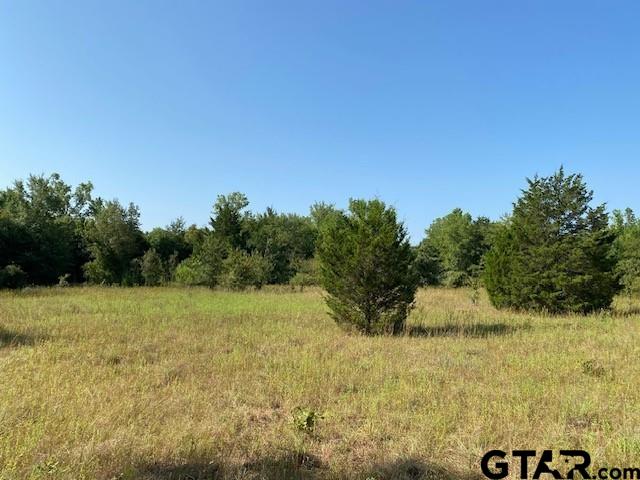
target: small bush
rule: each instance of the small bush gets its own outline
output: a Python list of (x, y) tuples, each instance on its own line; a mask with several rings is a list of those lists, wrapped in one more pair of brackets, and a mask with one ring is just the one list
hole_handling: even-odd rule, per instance
[(215, 273), (211, 267), (198, 257), (189, 257), (178, 265), (175, 272), (175, 281), (183, 285), (194, 286), (208, 286), (213, 287), (216, 283), (216, 277)]
[(249, 254), (243, 251), (237, 250), (232, 250), (229, 255), (223, 262), (222, 270), (223, 272), (220, 278), (220, 285), (233, 290), (241, 290), (250, 287), (260, 288), (265, 284), (269, 274), (270, 263), (266, 258), (258, 254)]
[(194, 252), (192, 256), (178, 264), (175, 270), (174, 277), (177, 282), (184, 285), (199, 285), (213, 287), (218, 284), (222, 270), (224, 258), (226, 258), (228, 249), (226, 244), (215, 235), (205, 232), (196, 233), (197, 240), (194, 244)]
[(314, 410), (309, 408), (297, 407), (293, 413), (293, 422), (295, 427), (299, 430), (306, 433), (310, 433), (314, 431), (317, 424), (319, 420), (323, 418), (323, 415)]
[(465, 272), (459, 271), (449, 271), (444, 274), (443, 279), (443, 285), (446, 287), (457, 288), (470, 285), (472, 277)]
[(0, 269), (0, 288), (8, 288), (15, 289), (24, 287), (27, 283), (27, 276), (20, 266), (14, 264), (10, 264)]
[(602, 377), (608, 374), (606, 367), (599, 361), (597, 360), (589, 360), (582, 363), (582, 370), (584, 374), (595, 377)]
[(314, 259), (307, 259), (305, 260), (300, 260), (294, 264), (296, 271), (293, 277), (289, 280), (289, 284), (293, 287), (298, 287), (303, 292), (304, 287), (318, 285), (319, 281), (318, 276), (318, 270), (317, 261)]
[(299, 288), (300, 292), (304, 290), (304, 287), (317, 285), (317, 279), (313, 275), (306, 273), (302, 272), (298, 272), (289, 280), (289, 285), (294, 288)]

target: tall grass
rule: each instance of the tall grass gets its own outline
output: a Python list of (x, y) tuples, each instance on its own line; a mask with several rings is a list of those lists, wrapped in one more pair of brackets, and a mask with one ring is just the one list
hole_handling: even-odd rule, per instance
[[(0, 292), (0, 479), (49, 478), (147, 479), (192, 478), (254, 479), (476, 478), (480, 458), (488, 449), (584, 448), (590, 452), (596, 466), (640, 465), (640, 302), (618, 298), (614, 312), (588, 316), (541, 316), (495, 311), (483, 296), (476, 305), (471, 291), (438, 289), (421, 290), (405, 337), (365, 337), (344, 333), (327, 317), (320, 290), (295, 293), (281, 288), (240, 294), (202, 289), (144, 288), (87, 288), (37, 289), (16, 293)], [(293, 417), (302, 410), (318, 415), (312, 429), (297, 428)]]

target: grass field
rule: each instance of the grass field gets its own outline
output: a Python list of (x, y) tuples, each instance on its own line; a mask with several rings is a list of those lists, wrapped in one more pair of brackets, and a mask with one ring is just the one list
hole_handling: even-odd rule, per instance
[[(597, 466), (640, 466), (640, 304), (620, 297), (613, 313), (588, 316), (546, 317), (495, 311), (483, 297), (474, 305), (469, 291), (437, 289), (420, 291), (407, 336), (369, 338), (342, 332), (326, 314), (320, 291), (266, 290), (248, 293), (213, 292), (206, 289), (86, 288), (0, 292), (0, 478), (171, 479), (219, 478), (226, 479), (364, 479), (476, 478), (480, 457), (490, 448), (583, 448), (590, 452)], [(298, 430), (291, 419), (299, 406), (321, 414), (312, 432)]]

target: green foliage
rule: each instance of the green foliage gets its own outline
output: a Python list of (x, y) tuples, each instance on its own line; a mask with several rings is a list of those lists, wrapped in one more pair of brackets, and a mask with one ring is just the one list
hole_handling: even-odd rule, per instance
[(175, 280), (182, 285), (193, 286), (214, 286), (216, 281), (217, 281), (216, 276), (211, 270), (210, 266), (205, 263), (198, 257), (193, 256), (183, 261), (177, 266), (175, 273)]
[[(612, 228), (601, 228), (607, 217), (603, 208), (580, 210), (580, 198), (591, 192), (579, 192), (575, 186), (539, 185), (544, 179), (533, 180), (537, 188), (515, 218), (499, 226), (482, 217), (474, 220), (459, 208), (432, 223), (423, 242), (412, 252), (404, 252), (404, 232), (400, 244), (392, 246), (385, 213), (376, 218), (374, 202), (351, 202), (354, 209), (348, 215), (329, 204), (315, 203), (308, 216), (278, 213), (270, 208), (259, 214), (249, 212), (247, 196), (238, 192), (217, 196), (209, 228), (186, 227), (181, 218), (165, 228), (156, 228), (144, 235), (140, 230), (138, 208), (92, 198), (92, 183), (83, 183), (73, 189), (54, 173), (48, 177), (32, 176), (0, 192), (0, 267), (3, 285), (54, 284), (64, 277), (64, 284), (85, 281), (121, 285), (160, 284), (175, 280), (182, 284), (215, 286), (221, 284), (229, 288), (259, 287), (265, 283), (288, 284), (300, 288), (320, 282), (332, 285), (328, 301), (335, 319), (370, 333), (399, 330), (412, 301), (409, 293), (417, 271), (421, 284), (454, 286), (469, 285), (479, 288), (479, 276), (484, 266), (484, 256), (493, 240), (497, 243), (486, 278), (495, 305), (529, 308), (563, 309), (558, 304), (569, 303), (571, 311), (586, 311), (608, 305), (618, 277), (627, 293), (640, 293), (640, 225), (631, 212), (615, 213)], [(405, 256), (416, 257), (411, 268), (407, 268), (409, 280), (401, 281), (402, 273), (392, 273), (387, 283), (375, 279), (395, 269), (377, 258), (378, 253), (403, 257), (396, 269), (403, 271)], [(579, 219), (581, 227), (567, 234), (543, 225), (576, 221), (557, 212), (563, 208)], [(329, 260), (341, 254), (351, 261), (343, 266), (326, 262), (320, 272), (313, 266), (316, 249)], [(320, 231), (347, 241), (330, 253), (326, 247), (317, 247)], [(595, 288), (600, 290), (592, 301), (582, 300)], [(614, 256), (605, 255), (615, 234)], [(549, 270), (546, 259), (562, 258)], [(380, 226), (363, 227), (368, 222), (380, 222)], [(614, 258), (618, 261), (614, 274), (610, 271)], [(382, 293), (388, 286), (393, 291), (387, 295)], [(534, 214), (535, 207), (546, 212)]]
[(24, 287), (27, 283), (27, 277), (26, 273), (22, 270), (20, 266), (14, 264), (10, 264), (0, 268), (0, 288), (8, 288), (15, 289)]
[(320, 264), (322, 283), (328, 294), (327, 301), (332, 316), (339, 324), (352, 327), (366, 334), (399, 333), (403, 331), (405, 320), (413, 304), (417, 283), (417, 276), (412, 269), (413, 255), (404, 226), (397, 221), (395, 210), (378, 201), (351, 200), (348, 214), (334, 214), (321, 225), (318, 252)]
[(246, 227), (249, 233), (248, 248), (252, 251), (261, 255), (268, 259), (271, 265), (267, 282), (275, 284), (287, 283), (296, 272), (296, 264), (313, 256), (316, 242), (317, 230), (309, 218), (291, 214), (278, 214), (269, 207), (265, 213), (247, 218)]
[(249, 202), (243, 194), (237, 192), (227, 195), (220, 195), (215, 203), (211, 220), (211, 230), (190, 227), (184, 234), (184, 241), (193, 251), (192, 257), (198, 260), (181, 266), (180, 281), (191, 281), (195, 278), (200, 282), (207, 276), (206, 284), (213, 286), (219, 284), (231, 289), (241, 289), (250, 286), (259, 287), (266, 283), (287, 283), (297, 272), (297, 265), (313, 257), (317, 234), (317, 227), (310, 218), (289, 214), (279, 214), (269, 207), (264, 214), (255, 215), (245, 210)]
[(260, 288), (266, 283), (271, 265), (267, 259), (258, 253), (249, 254), (240, 250), (232, 250), (222, 264), (222, 274), (220, 280), (220, 284), (228, 289), (241, 290), (250, 287)]
[(30, 228), (26, 225), (10, 217), (7, 212), (3, 212), (0, 216), (0, 268), (10, 265), (20, 266), (21, 270), (25, 268), (33, 267), (34, 250), (38, 248), (32, 235)]
[[(150, 281), (153, 285), (169, 282), (175, 279), (175, 274), (179, 263), (186, 259), (192, 254), (194, 246), (187, 237), (188, 232), (185, 228), (184, 220), (180, 217), (165, 228), (156, 228), (146, 234), (146, 240), (149, 246), (154, 252), (154, 257), (157, 255), (160, 266), (156, 265), (158, 261), (153, 257), (153, 264), (146, 265), (144, 257), (142, 261), (142, 274), (147, 285)], [(157, 273), (152, 274), (152, 278), (147, 279), (144, 272), (150, 269), (156, 271), (163, 270), (159, 278)], [(194, 244), (201, 240), (201, 236), (193, 237)], [(191, 232), (196, 227), (191, 227), (189, 232)]]
[(157, 286), (167, 282), (167, 272), (163, 261), (161, 257), (153, 247), (146, 252), (142, 258), (141, 267), (141, 272), (145, 285), (150, 286)]
[(435, 246), (429, 242), (423, 241), (415, 250), (414, 268), (418, 275), (420, 280), (420, 284), (424, 286), (431, 285), (441, 285), (444, 272), (442, 262), (439, 252)]
[(191, 239), (195, 238), (193, 255), (179, 264), (176, 270), (176, 281), (188, 285), (204, 285), (212, 287), (218, 285), (228, 288), (240, 290), (251, 286), (259, 288), (267, 282), (271, 269), (271, 264), (267, 258), (257, 252), (249, 253), (240, 249), (232, 249), (228, 240), (213, 232), (202, 231), (198, 232), (192, 231)]
[(317, 425), (318, 421), (324, 418), (324, 416), (318, 412), (310, 408), (298, 407), (293, 411), (293, 423), (296, 429), (303, 432), (308, 433), (312, 433), (315, 429)]
[(593, 195), (587, 188), (581, 175), (566, 175), (561, 169), (552, 176), (528, 179), (528, 186), (514, 206), (513, 215), (496, 233), (491, 251), (487, 254), (485, 264), (485, 284), (491, 300), (496, 307), (546, 311), (554, 313), (567, 312), (583, 313), (609, 307), (618, 287), (614, 270), (614, 261), (611, 250), (614, 237), (608, 226), (608, 218), (603, 205), (593, 208), (589, 206)]
[(162, 263), (165, 272), (162, 276), (167, 277), (162, 281), (168, 281), (172, 279), (178, 264), (190, 256), (193, 250), (193, 246), (187, 241), (184, 221), (180, 217), (165, 228), (155, 228), (145, 236), (149, 247), (153, 249), (159, 257)]
[(210, 220), (213, 235), (226, 244), (231, 248), (238, 249), (243, 249), (246, 247), (247, 233), (244, 228), (244, 222), (245, 216), (243, 211), (249, 204), (247, 197), (243, 194), (239, 192), (234, 192), (228, 195), (219, 195), (216, 202), (213, 207), (213, 215)]
[(189, 247), (192, 252), (195, 252), (204, 242), (208, 234), (208, 230), (205, 228), (200, 228), (195, 225), (191, 225), (190, 227), (186, 229), (184, 235), (184, 239), (186, 243)]
[(208, 231), (202, 239), (202, 243), (196, 246), (194, 252), (193, 257), (197, 258), (201, 267), (200, 274), (206, 276), (206, 280), (205, 284), (211, 287), (218, 285), (219, 277), (223, 269), (223, 262), (227, 256), (229, 251), (228, 243)]
[(421, 276), (421, 284), (426, 285), (437, 285), (441, 284), (451, 287), (458, 287), (471, 284), (480, 271), (484, 254), (488, 251), (490, 233), (493, 227), (488, 218), (480, 217), (474, 221), (469, 213), (465, 213), (460, 209), (454, 209), (451, 213), (434, 221), (426, 231), (426, 237), (418, 248), (415, 267)]
[(616, 273), (617, 273), (625, 293), (629, 295), (640, 293), (640, 220), (637, 219), (631, 209), (628, 209), (623, 213), (619, 211), (614, 211), (613, 216), (613, 230), (616, 236), (614, 244), (614, 253), (617, 260)]
[(177, 267), (175, 273), (175, 280), (179, 283), (187, 285), (199, 285), (213, 287), (217, 285), (223, 266), (223, 262), (228, 254), (228, 243), (218, 236), (213, 234), (205, 229), (200, 229), (192, 226), (185, 232), (185, 241), (189, 244), (193, 251), (192, 256), (181, 262)]
[(315, 202), (310, 208), (310, 216), (311, 220), (317, 228), (321, 228), (324, 222), (329, 221), (337, 215), (338, 216), (342, 213), (336, 209), (334, 205), (323, 202)]
[(140, 262), (135, 260), (143, 255), (146, 244), (144, 237), (139, 227), (139, 212), (137, 207), (132, 204), (125, 208), (116, 201), (109, 201), (99, 206), (93, 218), (88, 221), (85, 232), (85, 236), (92, 259), (85, 266), (86, 275), (91, 282), (96, 283), (134, 285), (141, 281)]
[(142, 257), (136, 257), (130, 261), (129, 267), (125, 272), (120, 283), (120, 285), (129, 287), (143, 285), (144, 283), (144, 278), (142, 275)]
[(295, 275), (289, 280), (289, 284), (293, 287), (298, 287), (302, 292), (306, 286), (319, 285), (319, 276), (317, 260), (313, 258), (309, 258), (311, 259), (299, 260), (295, 263), (294, 267), (296, 271)]
[(55, 284), (60, 274), (71, 273), (74, 281), (80, 281), (82, 277), (81, 264), (87, 260), (87, 254), (83, 244), (81, 232), (84, 220), (91, 211), (91, 183), (80, 184), (73, 193), (70, 186), (64, 183), (57, 173), (48, 177), (40, 176), (30, 176), (26, 182), (16, 181), (12, 187), (0, 192), (0, 268), (9, 264), (18, 265), (27, 276), (29, 283), (40, 284)]

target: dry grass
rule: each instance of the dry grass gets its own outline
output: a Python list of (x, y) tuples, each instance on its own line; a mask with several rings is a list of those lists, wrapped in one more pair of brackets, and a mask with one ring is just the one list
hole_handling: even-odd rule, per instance
[[(143, 289), (76, 288), (72, 289), (37, 289), (15, 294), (0, 292), (0, 479), (46, 478), (151, 479), (190, 478), (257, 479), (475, 478), (479, 473), (478, 460), (489, 448), (585, 448), (597, 465), (626, 466), (640, 463), (640, 304), (620, 298), (615, 313), (589, 316), (542, 317), (494, 311), (484, 298), (475, 306), (466, 290), (421, 290), (407, 336), (370, 338), (345, 334), (327, 317), (319, 290), (297, 293), (276, 289), (250, 293), (211, 292), (205, 289)], [(323, 414), (312, 433), (296, 430), (291, 416), (298, 406)]]

